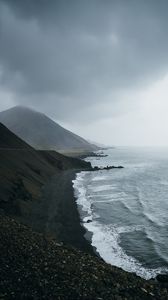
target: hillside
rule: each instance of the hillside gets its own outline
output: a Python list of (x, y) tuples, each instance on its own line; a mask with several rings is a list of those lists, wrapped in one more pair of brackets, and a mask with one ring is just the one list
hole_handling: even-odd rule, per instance
[(1, 150), (8, 149), (24, 149), (31, 150), (31, 147), (20, 139), (19, 137), (13, 134), (1, 123), (0, 124), (0, 146)]
[(72, 184), (76, 170), (86, 170), (90, 168), (90, 164), (80, 160), (66, 157), (54, 151), (37, 151), (28, 145), (7, 129), (4, 125), (0, 124), (0, 241), (0, 299), (68, 299), (149, 299), (167, 299), (167, 283), (157, 283), (153, 281), (147, 281), (137, 276), (107, 264), (93, 253), (93, 249), (84, 237), (86, 233), (81, 225), (76, 203), (74, 198)]
[(1, 299), (36, 299), (85, 300), (97, 299), (101, 300), (116, 299), (124, 300), (128, 299), (133, 300), (144, 300), (153, 299), (164, 300), (168, 299), (167, 284), (160, 285), (153, 281), (147, 281), (139, 277), (132, 273), (128, 273), (122, 270), (107, 264), (98, 258), (66, 246), (62, 243), (35, 233), (30, 229), (9, 218), (0, 217), (0, 293)]
[(18, 106), (2, 112), (0, 112), (0, 122), (1, 122), (22, 139), (34, 148), (42, 150), (57, 150), (65, 152), (82, 151), (89, 151), (96, 150), (98, 147), (91, 144), (79, 136), (65, 129), (43, 114), (30, 109), (25, 107)]
[(41, 188), (53, 174), (60, 174), (63, 170), (77, 168), (75, 169), (86, 168), (87, 164), (83, 161), (76, 159), (66, 157), (54, 151), (37, 151), (31, 147), (11, 132), (3, 125), (0, 122), (0, 194), (0, 210), (5, 212), (5, 214), (10, 214), (15, 215), (24, 214), (25, 210), (28, 211), (32, 205), (32, 199), (38, 199), (41, 193)]

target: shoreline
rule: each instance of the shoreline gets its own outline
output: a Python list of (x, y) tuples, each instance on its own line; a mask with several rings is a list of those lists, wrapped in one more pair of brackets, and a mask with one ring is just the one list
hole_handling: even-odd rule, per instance
[(30, 215), (19, 218), (21, 222), (32, 227), (32, 229), (38, 232), (42, 233), (46, 236), (50, 236), (54, 238), (59, 242), (62, 242), (66, 244), (95, 256), (99, 256), (96, 252), (96, 250), (92, 247), (90, 239), (86, 237), (88, 233), (84, 226), (82, 224), (78, 207), (74, 193), (73, 181), (76, 177), (76, 174), (82, 170), (75, 169), (59, 172), (61, 173), (55, 175), (43, 186), (42, 190), (42, 194), (39, 200), (34, 202), (32, 206), (32, 211)]
[[(123, 268), (122, 266), (112, 263), (111, 260), (106, 260), (106, 256), (102, 255), (102, 251), (101, 251), (100, 247), (98, 247), (96, 243), (93, 242), (94, 245), (92, 245), (92, 237), (95, 233), (95, 231), (91, 228), (95, 228), (92, 226), (91, 227), (87, 226), (86, 227), (87, 223), (92, 223), (92, 220), (90, 220), (90, 217), (88, 221), (83, 221), (83, 211), (82, 207), (85, 207), (84, 208), (84, 213), (87, 206), (88, 208), (88, 204), (86, 203), (82, 206), (80, 199), (79, 201), (78, 208), (81, 219), (81, 222), (86, 232), (85, 237), (90, 243), (93, 248), (97, 256), (105, 262), (110, 263), (110, 265), (119, 269), (120, 269), (121, 267), (124, 272), (129, 272), (130, 274), (134, 274), (137, 276), (139, 276), (147, 281), (154, 280), (156, 280), (156, 282), (168, 282), (168, 273), (165, 272), (167, 271), (157, 272), (156, 274), (152, 274), (153, 269), (148, 269), (142, 266), (141, 264), (142, 269), (134, 271), (133, 268)], [(93, 167), (92, 170), (87, 170), (90, 171), (98, 171), (103, 169), (104, 170), (108, 170), (108, 167), (106, 169), (106, 167), (101, 169), (97, 167)], [(118, 168), (120, 169), (125, 168), (121, 166), (117, 167), (112, 167), (114, 166), (110, 167), (109, 168)], [(83, 198), (83, 192), (82, 194), (82, 200)], [(98, 252), (99, 250), (100, 252), (100, 253)], [(85, 218), (85, 213), (84, 216)], [(92, 230), (91, 232), (90, 229)]]
[(42, 234), (32, 231), (32, 229), (17, 222), (16, 220), (0, 216), (0, 240), (1, 244), (0, 251), (0, 298), (5, 300), (12, 299), (49, 299), (72, 300), (105, 299), (109, 300), (113, 299), (124, 300), (128, 299), (133, 300), (149, 299), (166, 300), (168, 295), (167, 292), (167, 284), (163, 282), (162, 284), (157, 284), (153, 281), (147, 281), (131, 273), (126, 272), (119, 268), (110, 265), (104, 262), (99, 258), (70, 247), (61, 243), (51, 238), (47, 238)]
[(34, 202), (32, 209), (33, 214), (23, 218), (21, 223), (27, 223), (28, 227), (6, 217), (0, 217), (1, 228), (0, 233), (1, 246), (0, 253), (0, 272), (3, 276), (0, 285), (1, 290), (5, 299), (18, 299), (22, 294), (24, 299), (30, 299), (29, 296), (35, 296), (35, 299), (48, 299), (59, 295), (60, 299), (114, 299), (133, 299), (167, 299), (167, 283), (160, 284), (152, 280), (145, 280), (133, 273), (129, 273), (119, 268), (106, 263), (100, 256), (95, 253), (94, 248), (86, 238), (86, 230), (82, 224), (75, 195), (72, 181), (80, 170), (75, 169), (73, 170), (63, 171), (53, 176), (43, 188), (42, 195), (39, 201)]

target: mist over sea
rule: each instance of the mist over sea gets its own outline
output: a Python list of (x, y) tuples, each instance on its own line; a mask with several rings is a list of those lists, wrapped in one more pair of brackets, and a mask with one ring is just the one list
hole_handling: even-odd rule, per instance
[(85, 160), (92, 162), (92, 166), (122, 165), (125, 169), (119, 169), (105, 170), (93, 172), (82, 172), (77, 174), (76, 180), (74, 180), (74, 188), (78, 203), (82, 221), (87, 230), (92, 232), (92, 245), (96, 247), (98, 252), (105, 261), (113, 265), (120, 267), (126, 271), (133, 272), (142, 277), (148, 279), (155, 276), (159, 273), (163, 273), (168, 272), (168, 172), (168, 149), (156, 148), (158, 149), (146, 148), (118, 148), (105, 150), (102, 153), (109, 155), (106, 157), (90, 157)]

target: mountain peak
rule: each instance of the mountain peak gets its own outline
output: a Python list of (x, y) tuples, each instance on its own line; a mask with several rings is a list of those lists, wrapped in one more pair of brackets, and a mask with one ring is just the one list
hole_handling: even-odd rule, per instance
[(79, 136), (73, 133), (62, 127), (44, 114), (36, 111), (28, 107), (22, 106), (16, 106), (12, 108), (2, 112), (0, 112), (0, 122), (1, 122), (22, 139), (34, 148), (44, 150), (56, 150), (68, 152), (77, 151), (92, 151), (98, 149)]
[(10, 111), (13, 112), (23, 112), (27, 113), (25, 112), (30, 113), (32, 113), (43, 114), (30, 107), (25, 106), (21, 105), (17, 105), (13, 107), (8, 109), (9, 110), (2, 111), (5, 112), (9, 111), (8, 112)]

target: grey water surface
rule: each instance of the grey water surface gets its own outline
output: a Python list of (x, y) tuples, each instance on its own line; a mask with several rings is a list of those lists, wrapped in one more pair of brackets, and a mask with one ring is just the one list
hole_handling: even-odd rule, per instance
[(99, 253), (105, 261), (113, 265), (120, 267), (129, 272), (135, 272), (140, 276), (148, 279), (155, 276), (159, 273), (168, 272), (168, 170), (168, 149), (137, 148), (116, 148), (102, 151), (108, 157), (90, 157), (85, 160), (92, 162), (92, 166), (123, 165), (125, 169), (119, 169), (105, 170), (93, 172), (82, 172), (78, 174), (74, 182), (74, 186), (77, 202), (80, 208), (81, 217), (87, 230), (92, 232), (92, 245), (96, 247)]

